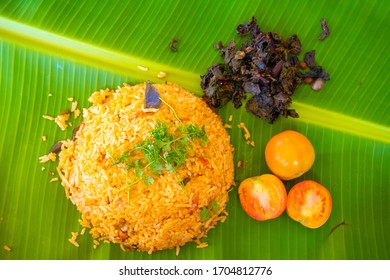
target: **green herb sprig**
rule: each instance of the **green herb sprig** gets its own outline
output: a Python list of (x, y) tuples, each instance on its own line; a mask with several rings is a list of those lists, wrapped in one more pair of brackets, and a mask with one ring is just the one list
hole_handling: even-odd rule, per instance
[(164, 122), (158, 120), (154, 129), (149, 132), (149, 138), (139, 143), (132, 149), (123, 153), (120, 157), (116, 158), (113, 162), (114, 165), (122, 165), (128, 170), (133, 169), (137, 179), (130, 184), (131, 186), (141, 181), (146, 185), (150, 185), (154, 183), (154, 176), (159, 176), (166, 170), (171, 173), (183, 165), (192, 146), (195, 141), (199, 141), (203, 146), (208, 140), (204, 127), (192, 124), (188, 125), (182, 124), (176, 128), (173, 133), (169, 132), (169, 126)]

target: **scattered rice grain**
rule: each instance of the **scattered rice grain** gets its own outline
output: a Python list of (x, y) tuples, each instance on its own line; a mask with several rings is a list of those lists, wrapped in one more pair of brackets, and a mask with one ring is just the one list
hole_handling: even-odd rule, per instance
[(4, 245), (3, 248), (5, 251), (10, 252), (12, 251), (12, 248), (10, 246), (6, 245)]
[(180, 246), (176, 246), (176, 256), (178, 256), (180, 252)]
[(221, 216), (220, 221), (222, 223), (224, 223), (226, 220), (227, 216)]
[(255, 147), (255, 142), (253, 140), (250, 140), (246, 141), (246, 144), (251, 145), (249, 146)]
[(81, 112), (80, 109), (76, 108), (73, 113), (74, 113), (74, 119), (76, 119), (80, 116)]
[(99, 245), (100, 247), (100, 242), (98, 240), (94, 239), (93, 242), (94, 243), (93, 248), (96, 249)]
[(204, 242), (200, 244), (196, 247), (199, 248), (206, 248), (208, 245), (209, 244)]
[(68, 239), (68, 241), (76, 247), (80, 247), (79, 246), (78, 242), (72, 239)]
[(147, 71), (150, 69), (148, 67), (144, 67), (144, 66), (139, 65), (136, 67), (142, 71)]
[(250, 133), (245, 124), (241, 122), (242, 123), (238, 124), (238, 128), (239, 128), (243, 131), (245, 140), (248, 140), (250, 137)]
[(46, 155), (44, 155), (40, 157), (39, 158), (40, 163), (44, 163), (50, 161), (55, 162), (56, 160), (56, 154), (54, 153), (50, 153)]
[(63, 113), (59, 114), (54, 120), (57, 125), (64, 131), (68, 126), (69, 125), (65, 122), (68, 121), (70, 117), (70, 113), (66, 112)]
[(67, 240), (72, 244), (77, 247), (79, 247), (79, 244), (76, 240), (79, 234), (78, 232), (71, 232), (72, 236), (70, 239)]
[(47, 115), (46, 115), (41, 116), (45, 119), (51, 120), (53, 121), (56, 119), (52, 117)]
[(157, 75), (158, 78), (163, 78), (167, 77), (167, 73), (160, 71)]
[(77, 108), (78, 103), (79, 102), (76, 101), (72, 102), (71, 111), (72, 112), (74, 112)]

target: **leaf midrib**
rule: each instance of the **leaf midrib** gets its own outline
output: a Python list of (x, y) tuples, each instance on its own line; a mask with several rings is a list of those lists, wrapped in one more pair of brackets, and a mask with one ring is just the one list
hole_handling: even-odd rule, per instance
[[(170, 66), (151, 61), (146, 59), (95, 46), (53, 33), (31, 26), (8, 19), (0, 16), (0, 37), (5, 38), (13, 42), (17, 42), (25, 47), (43, 51), (55, 55), (61, 54), (64, 57), (93, 66), (108, 69), (115, 73), (128, 75), (140, 80), (150, 80), (157, 83), (158, 82), (169, 81), (177, 83), (194, 93), (199, 95), (201, 94), (199, 85), (200, 79), (200, 75)], [(301, 117), (297, 120), (304, 122), (336, 130), (377, 141), (390, 143), (390, 127), (385, 126), (328, 110), (326, 110), (310, 105), (294, 101), (294, 107), (299, 113)], [(157, 74), (161, 71), (166, 72), (169, 76), (163, 80), (157, 78)], [(148, 67), (148, 71), (141, 71), (138, 66)]]

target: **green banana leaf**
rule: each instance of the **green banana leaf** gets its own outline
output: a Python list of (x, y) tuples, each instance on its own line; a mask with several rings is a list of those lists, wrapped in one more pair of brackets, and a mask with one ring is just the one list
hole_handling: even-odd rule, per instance
[[(295, 0), (273, 1), (209, 1), (205, 0), (173, 1), (43, 1), (1, 0), (0, 5), (0, 231), (0, 259), (200, 259), (390, 259), (390, 58), (390, 6), (387, 0), (355, 1), (328, 0), (324, 1)], [(194, 243), (185, 245), (176, 257), (174, 249), (154, 253), (124, 252), (116, 244), (103, 244), (94, 250), (91, 236), (87, 234), (78, 237), (79, 249), (68, 242), (72, 231), (80, 231), (79, 213), (67, 198), (59, 182), (50, 182), (56, 163), (41, 164), (38, 159), (58, 140), (71, 137), (71, 129), (62, 132), (55, 123), (44, 119), (42, 115), (54, 116), (71, 107), (70, 96), (79, 102), (79, 107), (89, 107), (87, 99), (91, 93), (102, 88), (115, 88), (125, 82), (134, 84), (148, 80), (155, 82), (173, 81), (201, 96), (200, 78), (209, 66), (223, 61), (213, 46), (221, 40), (226, 45), (231, 39), (239, 40), (235, 30), (237, 25), (249, 20), (254, 15), (262, 31), (276, 31), (285, 38), (295, 33), (301, 40), (304, 52), (316, 49), (316, 61), (330, 74), (331, 79), (319, 93), (303, 85), (295, 92), (291, 106), (301, 115), (299, 119), (281, 118), (271, 124), (247, 113), (244, 108), (237, 110), (230, 104), (218, 111), (225, 123), (233, 113), (232, 128), (228, 130), (235, 150), (235, 163), (243, 159), (244, 167), (235, 171), (236, 185), (230, 193), (227, 220), (209, 232), (207, 248), (197, 249)], [(237, 189), (238, 183), (245, 178), (270, 172), (265, 163), (264, 148), (271, 136), (286, 129), (298, 130), (310, 139), (316, 151), (316, 161), (311, 170), (298, 179), (285, 182), (287, 189), (303, 179), (314, 179), (328, 188), (333, 196), (333, 212), (325, 225), (317, 229), (309, 229), (290, 219), (286, 213), (276, 219), (263, 222), (255, 221), (245, 214), (239, 203)], [(256, 146), (252, 147), (246, 144), (237, 125), (243, 121), (251, 133)], [(323, 41), (318, 40), (321, 30), (320, 18), (326, 18), (331, 34)], [(178, 38), (177, 52), (170, 50), (169, 45), (173, 38)], [(155, 76), (162, 70), (168, 75), (163, 81)], [(148, 67), (149, 71), (141, 71), (137, 66)], [(2, 246), (8, 246), (12, 249), (9, 253)], [(44, 134), (48, 141), (41, 140)]]

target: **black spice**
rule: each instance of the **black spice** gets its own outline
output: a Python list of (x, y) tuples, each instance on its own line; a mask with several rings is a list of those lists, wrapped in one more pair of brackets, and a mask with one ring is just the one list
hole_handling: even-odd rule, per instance
[(256, 19), (252, 17), (248, 22), (238, 25), (237, 32), (240, 37), (251, 35), (251, 38), (238, 47), (233, 39), (226, 47), (220, 41), (215, 47), (219, 52), (225, 63), (215, 64), (209, 67), (206, 74), (202, 76), (200, 85), (204, 93), (203, 98), (211, 108), (220, 108), (231, 100), (236, 108), (241, 107), (248, 93), (250, 98), (246, 104), (246, 110), (263, 119), (273, 122), (281, 115), (285, 117), (298, 117), (298, 113), (293, 109), (288, 108), (295, 89), (305, 80), (315, 80), (319, 78), (330, 80), (329, 76), (320, 66), (316, 65), (314, 57), (316, 51), (311, 51), (305, 55), (305, 64), (311, 68), (304, 72), (298, 57), (302, 50), (301, 43), (296, 33), (285, 40), (275, 32), (262, 32), (256, 23)]
[(190, 177), (189, 177), (187, 177), (183, 179), (181, 183), (184, 187), (191, 179)]
[(170, 41), (169, 45), (169, 49), (173, 51), (173, 52), (177, 52), (178, 50), (177, 51), (177, 46), (176, 46), (179, 42), (180, 41), (176, 38), (174, 38)]
[(322, 41), (323, 40), (328, 36), (329, 36), (330, 32), (325, 19), (321, 19), (321, 22), (322, 32), (319, 37), (318, 39)]
[(60, 150), (61, 152), (61, 150), (63, 143), (64, 142), (58, 141), (60, 142), (56, 142), (50, 149), (49, 152), (52, 153), (58, 153)]
[(247, 35), (253, 32), (254, 30), (256, 33), (260, 33), (260, 31), (257, 26), (255, 17), (252, 17), (252, 19), (242, 24), (238, 25), (236, 30), (240, 37)]
[(312, 69), (316, 66), (315, 57), (315, 50), (313, 50), (311, 51), (306, 53), (304, 57), (304, 61), (309, 68)]

